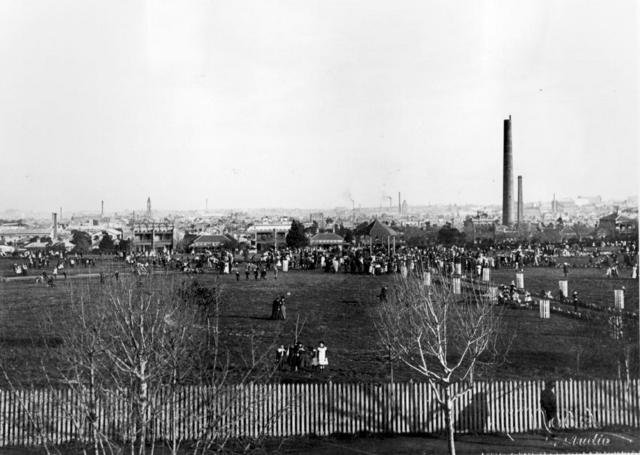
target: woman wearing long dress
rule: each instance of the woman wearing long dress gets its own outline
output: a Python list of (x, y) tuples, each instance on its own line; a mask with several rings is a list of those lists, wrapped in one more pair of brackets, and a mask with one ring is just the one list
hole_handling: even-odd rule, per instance
[(317, 359), (318, 365), (320, 370), (324, 370), (325, 366), (328, 366), (327, 348), (324, 344), (322, 340), (317, 348)]
[(286, 310), (285, 301), (284, 297), (281, 297), (279, 301), (277, 319), (284, 320), (286, 319)]

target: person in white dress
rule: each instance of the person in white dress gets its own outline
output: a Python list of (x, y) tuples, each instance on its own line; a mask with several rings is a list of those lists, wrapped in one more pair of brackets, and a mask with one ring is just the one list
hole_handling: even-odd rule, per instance
[(317, 348), (317, 357), (318, 365), (320, 370), (324, 370), (325, 367), (328, 366), (327, 348), (321, 340)]

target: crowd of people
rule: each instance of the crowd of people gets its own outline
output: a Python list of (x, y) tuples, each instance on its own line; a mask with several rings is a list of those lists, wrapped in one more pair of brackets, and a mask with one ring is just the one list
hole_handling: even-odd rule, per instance
[[(475, 247), (445, 246), (441, 245), (424, 248), (412, 247), (400, 247), (392, 251), (383, 245), (364, 247), (353, 247), (325, 249), (306, 248), (296, 249), (282, 249), (248, 257), (240, 264), (229, 257), (229, 270), (244, 268), (247, 280), (251, 270), (260, 271), (260, 278), (265, 279), (268, 272), (272, 271), (277, 280), (277, 270), (320, 270), (330, 273), (345, 273), (379, 275), (393, 273), (407, 273), (435, 268), (439, 273), (452, 275), (458, 270), (467, 276), (481, 276), (484, 269), (512, 268), (521, 270), (527, 267), (552, 267), (563, 268), (566, 275), (568, 267), (592, 267), (605, 268), (607, 276), (619, 277), (621, 268), (630, 270), (637, 277), (638, 250), (635, 242), (621, 242), (611, 245), (565, 245), (503, 244), (487, 248)], [(571, 264), (560, 259), (577, 258), (588, 258), (585, 260), (576, 260)]]
[[(638, 275), (638, 251), (637, 242), (623, 242), (607, 243), (543, 245), (523, 243), (504, 243), (489, 247), (473, 246), (469, 247), (440, 245), (421, 248), (402, 246), (392, 250), (384, 245), (320, 249), (308, 247), (304, 248), (285, 248), (252, 255), (223, 249), (213, 251), (178, 253), (167, 250), (159, 252), (134, 252), (120, 256), (129, 267), (132, 273), (156, 270), (195, 273), (211, 272), (234, 275), (239, 282), (243, 275), (245, 280), (267, 280), (270, 274), (277, 280), (279, 271), (300, 270), (320, 270), (330, 273), (342, 273), (380, 275), (394, 273), (405, 274), (435, 268), (439, 273), (451, 275), (458, 271), (467, 276), (481, 276), (484, 269), (539, 267), (561, 267), (566, 275), (569, 267), (602, 267), (606, 276), (614, 278), (620, 277), (622, 270), (629, 270), (635, 279)], [(95, 259), (58, 251), (46, 253), (42, 252), (30, 253), (19, 262), (12, 264), (12, 270), (15, 275), (27, 275), (31, 269), (56, 270), (77, 266), (95, 266)]]
[(52, 287), (59, 276), (63, 276), (66, 281), (68, 275), (66, 270), (78, 267), (86, 268), (94, 266), (96, 263), (94, 258), (86, 258), (81, 254), (68, 254), (58, 251), (52, 251), (48, 253), (41, 251), (34, 252), (29, 250), (22, 258), (22, 263), (13, 263), (10, 267), (15, 275), (25, 277), (34, 275), (36, 283), (44, 283)]

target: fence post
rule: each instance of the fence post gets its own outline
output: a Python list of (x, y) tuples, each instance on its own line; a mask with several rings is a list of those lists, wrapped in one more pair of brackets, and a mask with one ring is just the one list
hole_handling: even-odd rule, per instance
[(491, 286), (488, 288), (489, 292), (489, 298), (492, 303), (494, 303), (498, 301), (498, 288), (495, 286)]
[(614, 301), (615, 309), (618, 310), (623, 310), (624, 308), (624, 290), (614, 290)]
[(516, 287), (519, 289), (524, 289), (524, 273), (523, 271), (519, 271), (517, 272), (516, 273)]
[(568, 281), (566, 280), (560, 280), (559, 283), (559, 288), (564, 298), (568, 298)]
[(550, 311), (549, 307), (550, 303), (549, 300), (543, 299), (541, 299), (539, 304), (540, 316), (541, 319), (546, 319), (550, 318)]
[[(189, 439), (196, 437), (206, 424), (206, 416), (200, 413), (202, 405), (210, 406), (214, 415), (218, 409), (223, 420), (219, 428), (221, 436), (246, 437), (265, 433), (283, 436), (358, 432), (364, 430), (375, 432), (436, 432), (444, 429), (444, 416), (427, 383), (366, 384), (329, 384), (263, 385), (232, 386), (220, 390), (216, 395), (211, 388), (184, 387), (175, 394), (161, 392), (154, 396), (157, 421), (153, 425), (153, 437), (168, 437), (169, 424), (174, 424), (180, 436)], [(73, 439), (84, 438), (79, 413), (80, 395), (70, 389), (0, 391), (0, 446), (41, 444), (44, 439), (58, 444)], [(461, 416), (458, 423), (462, 431), (529, 431), (539, 429), (544, 418), (539, 406), (539, 396), (545, 382), (516, 380), (474, 384), (471, 393), (456, 402), (454, 416)], [(567, 429), (587, 429), (610, 425), (638, 427), (638, 381), (601, 380), (591, 381), (558, 380), (556, 384), (557, 426)], [(97, 407), (100, 430), (111, 433), (117, 428), (127, 428), (128, 400), (123, 395), (113, 393)], [(179, 408), (174, 417), (170, 411), (173, 406)], [(474, 406), (476, 396), (485, 401)], [(460, 391), (459, 385), (453, 385), (452, 393)], [(126, 433), (121, 435), (127, 440), (135, 435)], [(251, 408), (251, 416), (245, 413)]]
[(452, 280), (453, 289), (453, 293), (456, 294), (461, 294), (461, 281), (460, 277), (454, 277)]

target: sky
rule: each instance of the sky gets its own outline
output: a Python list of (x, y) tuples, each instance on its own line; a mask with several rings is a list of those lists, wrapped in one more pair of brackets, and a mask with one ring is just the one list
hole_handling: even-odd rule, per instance
[(106, 212), (143, 208), (149, 195), (155, 210), (212, 208), (242, 209), (263, 207), (322, 208), (385, 205), (400, 192), (409, 205), (445, 203), (502, 204), (503, 119), (512, 116), (514, 176), (523, 175), (524, 202), (593, 195), (621, 199), (638, 194), (640, 9), (637, 1), (522, 1), (422, 1), (330, 0), (181, 1), (3, 0), (0, 4), (0, 210), (98, 210), (103, 199)]

